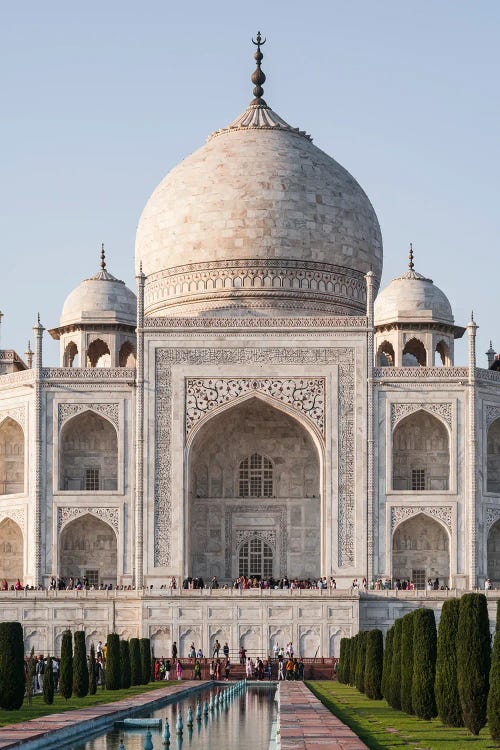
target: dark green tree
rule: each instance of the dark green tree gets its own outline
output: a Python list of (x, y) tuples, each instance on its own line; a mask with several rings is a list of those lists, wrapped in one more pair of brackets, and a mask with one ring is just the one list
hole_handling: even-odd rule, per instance
[(142, 684), (142, 669), (140, 649), (139, 638), (132, 638), (129, 642), (131, 673), (131, 685), (134, 686)]
[(339, 660), (337, 670), (337, 678), (339, 683), (345, 684), (345, 681), (344, 677), (347, 658), (347, 654), (349, 638), (341, 638), (340, 643), (340, 649)]
[(43, 699), (46, 704), (52, 705), (54, 701), (54, 685), (53, 664), (52, 657), (47, 657), (46, 664), (44, 672), (43, 687)]
[(413, 663), (414, 615), (414, 611), (402, 617), (401, 655), (401, 709), (409, 714), (413, 714), (412, 697)]
[(476, 736), (486, 722), (487, 700), (489, 684), (490, 660), (490, 636), (486, 598), (484, 594), (472, 593), (461, 596), (457, 637), (457, 679), (463, 719), (465, 727)]
[(107, 639), (106, 663), (105, 668), (105, 684), (107, 690), (116, 690), (120, 689), (121, 682), (120, 671), (120, 643), (118, 634), (114, 633), (109, 633)]
[(26, 688), (26, 696), (28, 704), (30, 707), (32, 703), (33, 691), (33, 684), (36, 667), (36, 660), (34, 654), (34, 647), (33, 645), (27, 663)]
[(64, 631), (62, 638), (60, 667), (59, 684), (59, 693), (67, 700), (72, 696), (73, 688), (73, 656), (72, 635), (71, 631), (68, 629)]
[(413, 677), (412, 684), (412, 696), (413, 712), (417, 717), (428, 720), (436, 716), (437, 712), (434, 690), (436, 662), (437, 635), (434, 611), (428, 608), (419, 608), (414, 613)]
[(89, 658), (88, 663), (89, 695), (95, 695), (97, 690), (96, 669), (95, 647), (91, 643)]
[(389, 691), (389, 702), (392, 708), (400, 710), (401, 706), (401, 647), (402, 625), (402, 618), (397, 618), (394, 624), (394, 632), (392, 650), (392, 658), (390, 680), (388, 687)]
[(377, 629), (371, 629), (366, 636), (366, 652), (364, 682), (364, 691), (368, 698), (377, 700), (382, 699), (381, 686), (383, 663), (383, 635), (381, 630)]
[(497, 600), (497, 606), (496, 627), (491, 658), (490, 681), (487, 705), (487, 711), (488, 725), (492, 738), (496, 743), (500, 744), (500, 600)]
[(120, 666), (121, 688), (125, 689), (131, 687), (131, 674), (130, 653), (129, 642), (126, 640), (120, 640)]
[(348, 638), (346, 645), (346, 660), (344, 670), (344, 684), (350, 684), (350, 677), (351, 661), (353, 650), (353, 638)]
[(367, 631), (361, 631), (358, 635), (358, 643), (355, 678), (355, 686), (360, 692), (364, 693), (365, 665), (366, 657)]
[(86, 696), (89, 691), (89, 677), (86, 650), (85, 635), (85, 631), (74, 631), (74, 638), (73, 673), (73, 692), (75, 696), (81, 698)]
[(393, 625), (387, 632), (386, 637), (383, 661), (382, 679), (381, 688), (382, 695), (389, 704), (390, 690), (390, 684), (392, 665), (393, 643), (394, 629)]
[(141, 676), (142, 674), (141, 683), (145, 685), (149, 683), (151, 679), (151, 668), (152, 666), (150, 638), (140, 638)]
[(454, 598), (444, 602), (442, 609), (438, 631), (437, 644), (435, 694), (438, 715), (443, 724), (455, 727), (463, 726), (462, 712), (458, 690), (457, 675), (457, 635), (460, 605), (459, 599)]
[(18, 622), (1, 622), (0, 627), (0, 707), (6, 710), (18, 710), (23, 704), (25, 689), (24, 660), (24, 645), (22, 625)]

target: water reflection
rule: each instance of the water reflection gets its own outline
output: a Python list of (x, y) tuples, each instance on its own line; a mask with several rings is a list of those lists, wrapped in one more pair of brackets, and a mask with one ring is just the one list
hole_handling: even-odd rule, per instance
[[(215, 688), (199, 692), (177, 703), (161, 707), (152, 712), (144, 711), (134, 716), (162, 718), (162, 728), (133, 728), (129, 730), (111, 728), (108, 732), (88, 740), (62, 746), (66, 750), (118, 750), (121, 739), (126, 750), (144, 750), (149, 744), (145, 741), (149, 730), (154, 750), (175, 750), (192, 748), (194, 750), (268, 750), (272, 725), (276, 718), (275, 690), (271, 688), (250, 688), (239, 693), (223, 693), (229, 688)], [(170, 744), (166, 744), (162, 734), (166, 719), (169, 723), (170, 735)], [(193, 717), (193, 726), (187, 726), (188, 711), (191, 706)], [(183, 728), (182, 734), (177, 734), (179, 713), (182, 718)], [(201, 706), (198, 711), (198, 700)]]

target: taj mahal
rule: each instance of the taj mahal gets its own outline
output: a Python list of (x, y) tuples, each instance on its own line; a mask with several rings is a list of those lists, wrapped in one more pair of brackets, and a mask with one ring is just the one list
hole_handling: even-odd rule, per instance
[[(307, 131), (289, 125), (264, 100), (261, 35), (256, 41), (253, 99), (246, 110), (170, 171), (152, 193), (140, 217), (136, 238), (134, 292), (112, 274), (112, 255), (105, 256), (67, 296), (58, 322), (37, 319), (32, 347), (22, 356), (8, 348), (0, 350), (0, 578), (35, 589), (1, 592), (2, 618), (22, 621), (27, 647), (58, 654), (63, 629), (78, 624), (92, 641), (114, 630), (124, 637), (150, 636), (158, 655), (194, 640), (208, 651), (215, 640), (266, 652), (275, 641), (294, 641), (300, 654), (338, 655), (339, 639), (376, 624), (383, 628), (423, 600), (438, 611), (444, 596), (492, 583), (491, 599), (500, 585), (500, 366), (492, 348), (482, 364), (476, 361), (475, 319), (456, 323), (449, 300), (410, 251), (408, 268), (381, 289), (383, 250), (380, 226), (368, 196), (346, 169), (316, 146)], [(337, 590), (235, 590), (231, 583), (241, 574), (259, 579), (335, 577)], [(86, 577), (91, 590), (48, 591), (51, 578)], [(218, 579), (221, 589), (184, 591), (180, 584), (188, 576)], [(60, 343), (59, 367), (45, 365), (42, 345), (47, 334)], [(413, 581), (412, 591), (369, 590), (380, 579)], [(466, 335), (469, 361), (456, 367), (453, 342)], [(439, 580), (441, 591), (426, 592), (427, 580)], [(366, 592), (351, 588), (353, 579), (366, 580)], [(180, 585), (175, 591), (167, 586), (173, 576)]]

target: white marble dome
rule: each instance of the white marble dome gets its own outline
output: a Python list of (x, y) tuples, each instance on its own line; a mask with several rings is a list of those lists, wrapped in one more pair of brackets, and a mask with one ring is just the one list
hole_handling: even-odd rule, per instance
[(454, 319), (450, 302), (444, 293), (428, 278), (411, 268), (400, 276), (392, 280), (376, 297), (374, 308), (374, 317), (376, 326), (399, 322), (418, 323), (439, 323), (447, 325), (454, 325)]
[(206, 144), (175, 167), (161, 182), (148, 201), (139, 222), (136, 241), (136, 267), (146, 273), (145, 310), (147, 315), (303, 314), (311, 311), (327, 314), (365, 314), (365, 275), (372, 267), (378, 284), (382, 270), (382, 240), (378, 220), (370, 201), (356, 180), (336, 161), (314, 145), (305, 133), (291, 127), (265, 104), (251, 106), (229, 126), (213, 133)]
[(103, 267), (99, 272), (90, 278), (82, 281), (67, 297), (63, 307), (59, 325), (61, 327), (80, 324), (120, 324), (136, 327), (136, 295), (126, 286), (124, 282), (116, 278)]

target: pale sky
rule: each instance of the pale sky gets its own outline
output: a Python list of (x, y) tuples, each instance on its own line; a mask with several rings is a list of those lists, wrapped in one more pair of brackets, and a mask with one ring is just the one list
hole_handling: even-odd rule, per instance
[[(500, 164), (500, 3), (496, 0), (422, 0), (418, 2), (360, 0), (307, 3), (291, 0), (256, 3), (147, 0), (87, 0), (79, 5), (62, 0), (26, 0), (22, 3), (2, 3), (0, 19), (1, 92), (0, 99), (0, 207), (2, 346), (24, 353), (38, 310), (45, 328), (57, 326), (64, 299), (75, 286), (97, 270), (100, 242), (106, 243), (109, 270), (135, 289), (133, 257), (136, 225), (147, 199), (162, 177), (183, 158), (203, 144), (208, 133), (231, 122), (250, 102), (254, 64), (251, 38), (259, 28), (268, 39), (264, 49), (265, 99), (286, 121), (312, 134), (315, 143), (347, 168), (365, 189), (378, 214), (384, 241), (384, 284), (406, 269), (409, 241), (414, 243), (416, 270), (430, 277), (449, 296), (457, 325), (466, 325), (472, 308), (478, 326), (478, 365), (485, 366), (490, 337), (500, 350), (500, 328), (496, 311), (500, 226), (498, 177)], [(45, 334), (45, 364), (58, 364), (58, 345)], [(466, 340), (457, 344), (456, 364), (466, 363)]]

